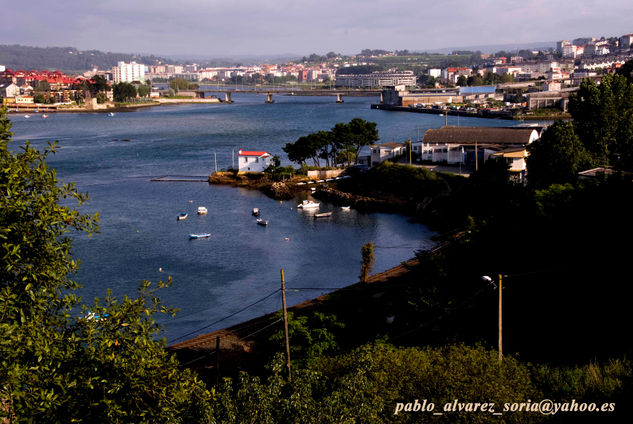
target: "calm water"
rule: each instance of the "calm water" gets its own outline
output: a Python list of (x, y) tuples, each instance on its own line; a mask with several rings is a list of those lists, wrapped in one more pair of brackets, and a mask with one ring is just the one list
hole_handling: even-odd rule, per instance
[[(218, 169), (232, 166), (232, 151), (237, 149), (266, 150), (285, 159), (282, 147), (311, 132), (330, 129), (336, 122), (346, 122), (355, 117), (377, 122), (381, 141), (402, 141), (444, 124), (444, 118), (434, 115), (388, 112), (369, 109), (374, 98), (345, 98), (345, 104), (334, 104), (334, 97), (293, 97), (275, 95), (275, 104), (264, 104), (264, 95), (237, 94), (232, 105), (188, 105), (156, 107), (136, 112), (118, 113), (112, 118), (102, 114), (50, 114), (49, 118), (12, 116), (15, 145), (29, 139), (33, 145), (44, 148), (46, 141), (59, 140), (60, 151), (48, 160), (63, 181), (75, 181), (80, 191), (89, 193), (91, 198), (84, 210), (101, 214), (100, 233), (90, 238), (80, 234), (75, 237), (74, 256), (83, 262), (77, 279), (84, 285), (81, 293), (86, 300), (104, 295), (107, 288), (112, 288), (115, 295), (132, 294), (142, 279), (155, 281), (172, 276), (174, 285), (160, 294), (166, 305), (182, 309), (175, 319), (164, 320), (168, 342), (190, 333), (212, 331), (278, 309), (281, 297), (276, 295), (225, 321), (213, 323), (268, 295), (279, 287), (280, 269), (284, 268), (288, 287), (297, 288), (324, 288), (320, 290), (289, 290), (288, 303), (295, 304), (326, 292), (328, 288), (345, 286), (357, 281), (360, 264), (360, 247), (370, 240), (377, 246), (375, 272), (383, 271), (413, 256), (415, 250), (430, 247), (431, 231), (422, 225), (410, 223), (405, 217), (388, 214), (345, 212), (323, 203), (320, 212), (334, 210), (332, 219), (315, 221), (308, 213), (296, 209), (297, 201), (281, 202), (270, 199), (258, 192), (191, 182), (183, 183), (150, 182), (151, 177), (166, 175), (207, 175), (213, 170), (215, 153)], [(461, 117), (460, 125), (503, 126), (509, 122)], [(257, 225), (250, 212), (256, 206), (271, 224), (266, 228)], [(189, 241), (187, 235), (193, 232), (207, 232), (213, 234), (209, 239)], [(209, 208), (207, 216), (197, 216), (195, 210), (200, 204)], [(176, 217), (179, 212), (189, 212), (189, 219), (178, 222)], [(456, 117), (449, 117), (449, 124), (456, 124)]]

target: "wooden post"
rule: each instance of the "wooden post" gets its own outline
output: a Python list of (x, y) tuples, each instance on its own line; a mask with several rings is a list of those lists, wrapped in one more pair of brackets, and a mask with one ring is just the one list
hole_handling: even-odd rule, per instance
[(219, 365), (220, 345), (220, 336), (216, 336), (216, 348), (215, 353), (216, 351), (215, 360), (215, 367), (216, 383), (216, 387), (219, 383), (220, 375)]
[(281, 269), (281, 281), (282, 299), (283, 313), (285, 336), (288, 374), (289, 382), (291, 382), (291, 373), (290, 350), (289, 339), (288, 320), (287, 316), (286, 295), (285, 286), (284, 271), (285, 270)]
[(475, 170), (478, 171), (478, 155), (477, 140), (475, 143)]
[(409, 159), (409, 165), (413, 164), (412, 163), (412, 142), (410, 138), (408, 140)]
[(499, 289), (498, 314), (498, 340), (499, 362), (501, 362), (503, 356), (502, 339), (502, 276), (500, 273), (498, 277)]

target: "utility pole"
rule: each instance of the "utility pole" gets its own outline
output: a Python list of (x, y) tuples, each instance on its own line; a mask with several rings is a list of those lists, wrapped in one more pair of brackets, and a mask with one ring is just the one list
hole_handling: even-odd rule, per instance
[(409, 165), (413, 164), (412, 163), (412, 142), (410, 138), (408, 140), (409, 159)]
[(289, 339), (288, 320), (287, 316), (286, 295), (284, 274), (284, 270), (281, 268), (281, 282), (282, 298), (283, 314), (285, 335), (285, 339), (287, 359), (288, 377), (290, 383), (291, 381), (291, 373), (290, 350)]
[(220, 336), (216, 336), (215, 365), (216, 383), (216, 387), (219, 383), (219, 379), (220, 373), (219, 367), (220, 343)]
[(498, 313), (498, 342), (499, 362), (501, 362), (503, 357), (502, 338), (502, 278), (502, 274), (499, 274), (498, 277), (499, 288)]
[(478, 151), (477, 140), (475, 143), (475, 170), (478, 171)]
[(216, 154), (214, 151), (214, 157), (215, 171), (217, 174), (217, 161)]

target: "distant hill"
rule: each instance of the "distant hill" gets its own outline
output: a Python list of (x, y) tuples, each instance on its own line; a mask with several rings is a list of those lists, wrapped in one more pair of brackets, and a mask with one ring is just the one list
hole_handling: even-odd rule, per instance
[(483, 53), (495, 53), (499, 51), (516, 51), (522, 49), (530, 50), (533, 49), (547, 50), (547, 49), (556, 47), (556, 42), (550, 41), (543, 42), (520, 43), (510, 44), (479, 45), (463, 47), (451, 47), (429, 50), (427, 52), (442, 53), (450, 53), (454, 51), (479, 51)]
[(36, 70), (58, 70), (66, 72), (76, 72), (89, 70), (96, 66), (101, 70), (106, 70), (111, 68), (121, 61), (129, 62), (134, 61), (148, 65), (163, 63), (174, 63), (170, 60), (152, 55), (148, 56), (119, 53), (103, 52), (95, 50), (80, 51), (72, 47), (35, 47), (16, 45), (0, 45), (0, 64), (9, 69)]

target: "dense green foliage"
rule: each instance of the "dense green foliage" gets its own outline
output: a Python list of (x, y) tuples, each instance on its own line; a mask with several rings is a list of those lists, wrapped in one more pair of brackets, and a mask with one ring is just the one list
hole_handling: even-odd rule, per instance
[(81, 304), (75, 292), (79, 284), (71, 278), (79, 265), (71, 257), (70, 231), (96, 231), (97, 216), (83, 215), (71, 206), (73, 198), (80, 204), (87, 199), (70, 184), (59, 186), (55, 172), (46, 166), (45, 157), (55, 152), (55, 145), (40, 153), (27, 144), (16, 153), (9, 150), (10, 124), (3, 109), (0, 113), (0, 397), (0, 419), (7, 417), (11, 422), (196, 422), (207, 416), (210, 394), (191, 372), (179, 370), (176, 360), (164, 350), (165, 341), (156, 339), (159, 329), (152, 317), (157, 312), (170, 313), (161, 304), (149, 282), (142, 283), (137, 298), (118, 301), (109, 294), (89, 307)]
[(136, 98), (137, 94), (137, 90), (135, 86), (127, 82), (121, 82), (117, 84), (114, 84), (112, 88), (113, 90), (113, 97), (115, 101), (120, 102), (124, 102), (128, 100)]
[(329, 131), (321, 131), (300, 137), (295, 143), (287, 143), (283, 148), (291, 161), (304, 165), (309, 158), (316, 167), (322, 166), (320, 160), (324, 158), (326, 167), (335, 166), (339, 164), (349, 165), (357, 159), (361, 148), (370, 145), (378, 140), (378, 132), (376, 128), (376, 123), (366, 121), (360, 118), (354, 118), (348, 123), (338, 123)]
[(199, 88), (199, 84), (193, 83), (182, 78), (174, 78), (169, 80), (169, 87), (177, 92), (179, 90), (194, 90)]
[(148, 65), (163, 63), (172, 63), (168, 60), (151, 55), (147, 56), (141, 56), (129, 54), (104, 52), (96, 50), (81, 51), (71, 47), (36, 47), (17, 45), (0, 45), (0, 63), (13, 70), (23, 69), (28, 70), (35, 69), (39, 70), (48, 69), (67, 71), (81, 71), (90, 70), (95, 66), (101, 69), (111, 69), (120, 61), (129, 62), (134, 61)]
[[(421, 403), (425, 400), (434, 404), (434, 412), (443, 412), (445, 404), (451, 404), (457, 399), (461, 402), (495, 402), (494, 411), (501, 412), (505, 402), (521, 402), (536, 401), (549, 396), (557, 400), (612, 402), (622, 394), (622, 382), (633, 375), (629, 362), (615, 362), (603, 367), (595, 366), (567, 369), (554, 369), (546, 366), (532, 367), (508, 356), (499, 364), (495, 352), (476, 346), (455, 345), (443, 348), (396, 348), (382, 344), (363, 346), (349, 353), (336, 357), (324, 357), (295, 372), (292, 383), (286, 382), (283, 375), (283, 361), (280, 357), (274, 364), (272, 375), (264, 380), (243, 373), (235, 381), (227, 379), (216, 390), (215, 418), (221, 423), (273, 423), (290, 422), (313, 423), (420, 423), (432, 418), (442, 422), (488, 423), (494, 418), (490, 413), (459, 411), (448, 413), (443, 417), (433, 417), (432, 412), (412, 412), (411, 407), (416, 399)], [(537, 413), (507, 413), (502, 417), (506, 423), (529, 423), (545, 421), (547, 417)], [(395, 413), (400, 403), (402, 409)], [(574, 419), (582, 414), (573, 414)]]

